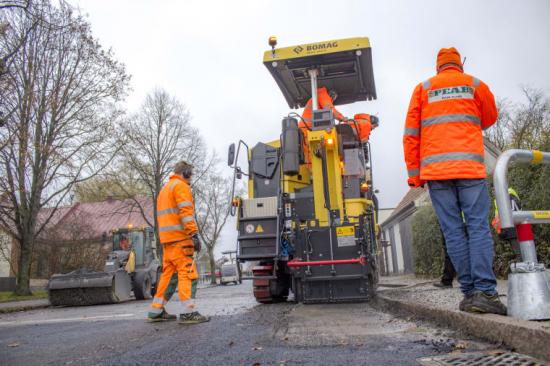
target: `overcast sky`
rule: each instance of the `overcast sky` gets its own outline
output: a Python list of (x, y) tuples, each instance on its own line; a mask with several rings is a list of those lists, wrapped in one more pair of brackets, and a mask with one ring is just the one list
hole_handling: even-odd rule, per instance
[[(406, 173), (401, 140), (406, 110), (414, 86), (434, 74), (436, 53), (440, 48), (454, 46), (466, 57), (465, 72), (475, 75), (487, 83), (497, 98), (522, 101), (521, 84), (539, 88), (550, 94), (550, 1), (441, 1), (268, 1), (207, 1), (70, 0), (90, 19), (93, 33), (105, 47), (112, 47), (117, 58), (125, 63), (132, 78), (132, 90), (128, 99), (128, 109), (135, 110), (149, 91), (156, 87), (162, 87), (185, 103), (193, 117), (193, 124), (199, 128), (209, 146), (225, 158), (227, 146), (240, 138), (251, 144), (276, 139), (280, 132), (280, 120), (289, 112), (288, 105), (262, 62), (263, 52), (268, 49), (268, 36), (277, 35), (280, 47), (320, 41), (354, 37), (369, 37), (371, 43), (378, 100), (342, 106), (338, 108), (346, 117), (361, 112), (379, 115), (380, 127), (371, 134), (374, 159), (374, 178), (379, 194), (381, 207), (395, 207), (407, 190)], [(230, 223), (221, 248), (234, 247), (234, 225)]]

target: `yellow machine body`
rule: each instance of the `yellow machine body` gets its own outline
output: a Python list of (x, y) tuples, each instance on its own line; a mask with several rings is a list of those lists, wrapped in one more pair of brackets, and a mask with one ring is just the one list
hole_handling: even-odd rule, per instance
[[(280, 139), (251, 146), (245, 144), (248, 154), (248, 170), (243, 170), (235, 164), (235, 146), (230, 147), (228, 162), (235, 170), (234, 176), (240, 178), (244, 174), (248, 176), (248, 198), (237, 199), (234, 212), (237, 217), (238, 240), (237, 257), (241, 262), (254, 261), (259, 264), (253, 268), (253, 290), (255, 298), (262, 303), (285, 301), (291, 289), (297, 301), (306, 303), (321, 302), (361, 301), (371, 299), (378, 283), (376, 203), (371, 181), (370, 146), (361, 141), (355, 128), (350, 124), (336, 121), (331, 109), (312, 110), (311, 126), (305, 127), (291, 113), (282, 119), (282, 133)], [(264, 53), (263, 61), (291, 108), (304, 107), (310, 98), (316, 106), (317, 90), (322, 87), (337, 93), (336, 105), (376, 99), (372, 67), (371, 45), (368, 37), (352, 38), (305, 44), (276, 49), (276, 41), (273, 36), (270, 40), (271, 50)]]

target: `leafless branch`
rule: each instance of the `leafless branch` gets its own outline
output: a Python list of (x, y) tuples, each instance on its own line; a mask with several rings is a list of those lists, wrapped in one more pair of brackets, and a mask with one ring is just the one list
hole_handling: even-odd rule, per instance
[(0, 80), (0, 91), (3, 102), (0, 106), (4, 126), (0, 132), (0, 142), (9, 141), (0, 151), (0, 191), (6, 192), (0, 208), (0, 222), (19, 241), (21, 248), (18, 260), (18, 293), (28, 292), (28, 279), (33, 248), (38, 236), (44, 231), (53, 218), (58, 207), (66, 202), (75, 185), (95, 177), (111, 163), (120, 148), (115, 143), (115, 124), (122, 114), (119, 105), (128, 87), (129, 78), (123, 65), (115, 60), (110, 50), (104, 50), (92, 36), (89, 24), (67, 4), (62, 1), (55, 7), (47, 0), (36, 0), (29, 7), (32, 17), (21, 11), (10, 11), (0, 14), (0, 23), (10, 23), (9, 36), (0, 37), (0, 50), (13, 50), (8, 71)]

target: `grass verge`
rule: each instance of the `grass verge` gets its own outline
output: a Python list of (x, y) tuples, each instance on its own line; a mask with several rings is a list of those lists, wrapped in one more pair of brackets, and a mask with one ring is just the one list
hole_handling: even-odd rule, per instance
[(0, 292), (0, 303), (7, 302), (15, 301), (30, 300), (44, 299), (48, 297), (48, 295), (47, 291), (42, 290), (44, 291), (34, 291), (32, 295), (24, 296), (19, 296), (15, 295), (15, 293), (9, 291), (5, 292)]

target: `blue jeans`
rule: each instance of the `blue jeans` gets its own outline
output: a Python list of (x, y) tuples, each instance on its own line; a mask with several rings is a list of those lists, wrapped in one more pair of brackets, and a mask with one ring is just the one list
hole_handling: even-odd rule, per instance
[[(445, 238), (448, 253), (457, 272), (461, 290), (468, 297), (478, 290), (490, 295), (496, 294), (496, 279), (492, 267), (494, 254), (493, 241), (490, 231), (488, 219), (490, 200), (486, 183), (484, 179), (454, 179), (450, 180), (434, 180), (428, 182), (430, 196), (442, 230)], [(464, 224), (466, 225), (467, 235), (464, 230)]]

